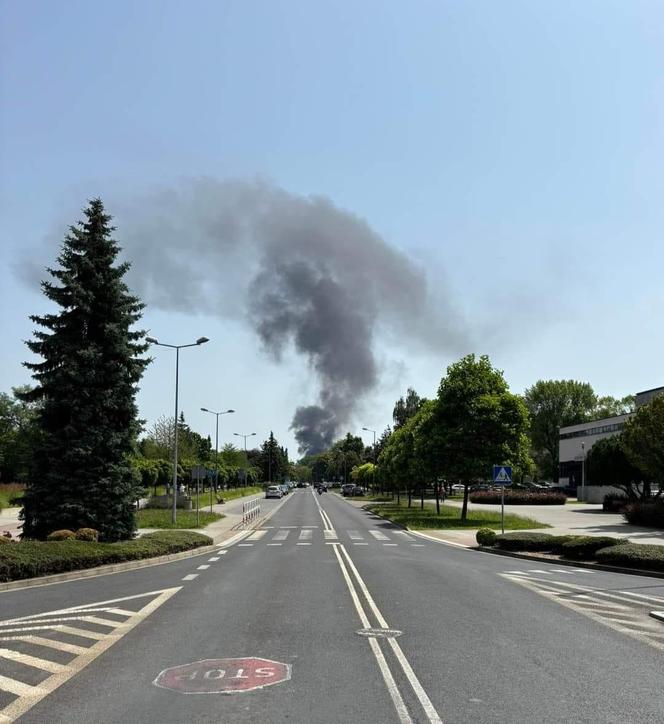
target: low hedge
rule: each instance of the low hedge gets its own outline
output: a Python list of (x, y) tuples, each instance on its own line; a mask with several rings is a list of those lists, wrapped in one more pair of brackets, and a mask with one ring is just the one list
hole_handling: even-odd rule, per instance
[(479, 545), (487, 547), (490, 547), (494, 545), (496, 540), (497, 534), (493, 529), (487, 528), (480, 528), (476, 534), (476, 540)]
[(605, 495), (603, 501), (603, 510), (609, 512), (623, 512), (625, 507), (629, 503), (628, 498), (624, 495), (611, 493)]
[(664, 546), (644, 544), (622, 543), (622, 544), (600, 549), (596, 554), (596, 560), (602, 563), (632, 568), (664, 571)]
[(626, 539), (603, 536), (577, 536), (562, 545), (562, 556), (567, 559), (588, 560), (594, 559), (597, 551), (608, 547), (628, 543)]
[(113, 543), (101, 543), (78, 540), (38, 541), (27, 540), (2, 546), (0, 550), (0, 582), (4, 582), (94, 567), (98, 566), (171, 554), (212, 544), (212, 538), (192, 531), (158, 531), (133, 540)]
[(520, 533), (508, 533), (496, 536), (495, 542), (495, 546), (501, 550), (516, 551), (530, 551), (560, 553), (564, 544), (574, 539), (574, 536), (568, 535), (556, 535), (540, 533)]
[(633, 525), (637, 525), (660, 528), (664, 528), (664, 501), (659, 500), (655, 502), (639, 502), (629, 503), (625, 508), (623, 514), (626, 520)]
[[(567, 497), (564, 492), (531, 492), (520, 490), (505, 490), (504, 503), (511, 505), (565, 505)], [(469, 498), (470, 502), (480, 504), (501, 504), (501, 493), (498, 491), (477, 491), (469, 494)]]

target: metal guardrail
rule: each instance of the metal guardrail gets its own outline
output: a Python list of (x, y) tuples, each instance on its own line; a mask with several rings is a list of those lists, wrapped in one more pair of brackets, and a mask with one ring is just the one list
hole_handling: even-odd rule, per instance
[(259, 498), (243, 503), (242, 510), (242, 525), (245, 526), (254, 521), (260, 516), (260, 500)]

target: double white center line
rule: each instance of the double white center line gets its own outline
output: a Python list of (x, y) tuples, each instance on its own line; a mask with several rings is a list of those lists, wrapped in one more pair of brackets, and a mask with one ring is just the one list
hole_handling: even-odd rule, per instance
[[(357, 591), (358, 587), (380, 628), (386, 629), (390, 628), (377, 606), (343, 544), (336, 544), (333, 549), (356, 610), (364, 628), (371, 629), (371, 624)], [(390, 647), (410, 684), (426, 715), (428, 721), (432, 724), (443, 724), (441, 719), (417, 677), (396, 639), (392, 637), (384, 639)], [(413, 724), (413, 719), (408, 710), (398, 686), (393, 677), (379, 643), (375, 637), (367, 637), (400, 720), (401, 724)], [(353, 576), (357, 584), (357, 588), (353, 580)], [(351, 578), (349, 571), (353, 574)]]
[[(343, 544), (331, 543), (341, 571), (350, 593), (354, 605), (363, 627), (367, 629), (373, 628), (358, 593), (358, 587), (380, 628), (386, 629), (390, 628), (377, 606)], [(401, 724), (414, 724), (399, 688), (391, 672), (384, 654), (376, 637), (369, 636), (368, 641), (378, 665), (388, 691), (397, 712)], [(443, 724), (441, 719), (396, 640), (389, 636), (386, 640), (401, 667), (426, 715), (428, 721), (432, 724)], [(329, 517), (314, 497), (326, 531), (334, 529)], [(356, 588), (353, 577), (357, 583)]]

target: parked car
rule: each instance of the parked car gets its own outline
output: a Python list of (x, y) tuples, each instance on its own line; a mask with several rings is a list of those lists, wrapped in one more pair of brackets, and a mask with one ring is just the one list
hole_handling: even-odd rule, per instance
[(341, 492), (343, 496), (351, 496), (354, 494), (355, 484), (353, 483), (346, 483), (341, 486)]
[(282, 498), (284, 494), (280, 486), (276, 485), (270, 485), (266, 490), (265, 498)]
[(279, 486), (283, 492), (284, 495), (286, 495), (290, 492), (290, 488), (289, 485), (284, 483)]
[(351, 495), (356, 496), (361, 496), (365, 495), (366, 491), (362, 486), (355, 485), (351, 494)]

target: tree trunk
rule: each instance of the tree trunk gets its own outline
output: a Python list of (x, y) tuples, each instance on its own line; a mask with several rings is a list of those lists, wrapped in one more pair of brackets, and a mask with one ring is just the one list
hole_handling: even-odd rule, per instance
[(408, 508), (410, 508), (412, 504), (412, 490), (409, 486), (408, 491)]
[(469, 492), (469, 487), (468, 483), (464, 483), (464, 496), (462, 509), (461, 516), (461, 520), (464, 522), (467, 518), (468, 498)]
[(397, 486), (397, 505), (400, 506), (400, 486)]
[(421, 506), (421, 510), (425, 509), (424, 508), (424, 498), (425, 492), (424, 487), (422, 484), (420, 487)]
[(437, 515), (440, 515), (440, 485), (437, 481), (434, 485), (435, 494), (436, 502), (436, 511)]

